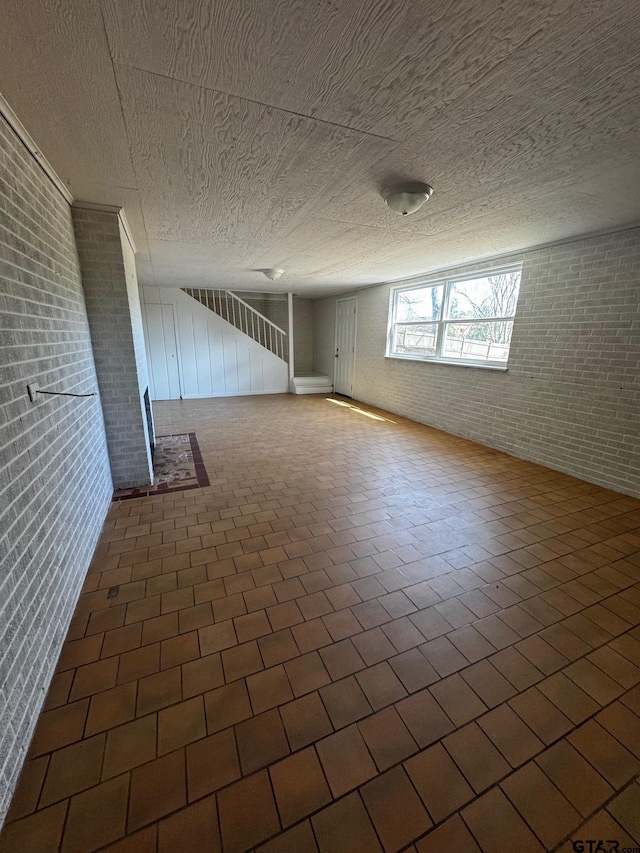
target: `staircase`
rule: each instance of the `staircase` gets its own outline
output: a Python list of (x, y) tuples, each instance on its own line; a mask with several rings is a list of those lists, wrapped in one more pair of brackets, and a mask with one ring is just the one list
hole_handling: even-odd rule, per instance
[(182, 288), (183, 292), (190, 296), (215, 313), (246, 335), (281, 359), (288, 362), (288, 337), (286, 332), (255, 309), (231, 291), (225, 290), (198, 288)]
[[(183, 292), (200, 303), (285, 362), (289, 363), (289, 345), (287, 333), (233, 292), (226, 290), (207, 288), (182, 288)], [(290, 380), (290, 392), (296, 394), (327, 394), (333, 391), (332, 381), (328, 375), (311, 373), (298, 373)]]

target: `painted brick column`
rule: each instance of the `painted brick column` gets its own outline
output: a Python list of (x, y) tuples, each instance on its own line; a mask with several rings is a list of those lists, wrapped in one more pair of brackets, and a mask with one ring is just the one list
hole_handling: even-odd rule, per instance
[(144, 397), (148, 382), (139, 293), (135, 269), (134, 249), (121, 210), (117, 208), (79, 202), (73, 205), (72, 211), (98, 382), (100, 389), (113, 482), (115, 489), (147, 485), (152, 482), (153, 474), (149, 432)]

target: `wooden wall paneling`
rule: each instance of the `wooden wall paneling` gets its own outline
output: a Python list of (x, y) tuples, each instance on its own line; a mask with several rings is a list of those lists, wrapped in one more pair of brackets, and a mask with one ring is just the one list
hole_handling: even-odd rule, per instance
[(235, 355), (237, 369), (238, 383), (238, 391), (242, 394), (249, 394), (252, 392), (251, 381), (250, 354), (249, 349), (244, 343), (235, 338), (235, 346), (236, 350)]
[(235, 338), (222, 335), (222, 367), (219, 380), (221, 390), (217, 393), (237, 394), (241, 394), (237, 357), (236, 343)]
[(177, 306), (177, 324), (179, 340), (179, 353), (181, 369), (183, 380), (183, 398), (199, 397), (195, 340), (193, 328), (192, 312), (178, 301)]
[(179, 358), (175, 330), (174, 309), (172, 304), (155, 304), (151, 303), (143, 305), (144, 324), (150, 382), (150, 396), (156, 400), (179, 399), (181, 392), (181, 387), (179, 375)]
[[(160, 301), (144, 301), (143, 307), (152, 381), (153, 399), (177, 399), (181, 394), (185, 399), (202, 397), (244, 394), (281, 393), (287, 390), (288, 376), (286, 363), (267, 351), (208, 309), (177, 289), (144, 287), (143, 292), (145, 299)], [(176, 343), (176, 358), (172, 361), (170, 353), (173, 339)]]
[(269, 372), (264, 369), (263, 358), (257, 353), (251, 350), (249, 363), (250, 379), (250, 386), (253, 393), (258, 389), (263, 389), (266, 391), (273, 391), (273, 376), (269, 376)]
[(202, 387), (206, 388), (209, 396), (214, 397), (221, 385), (221, 377), (224, 376), (224, 364), (222, 358), (222, 333), (202, 318), (199, 322), (201, 322), (205, 325), (202, 334), (206, 336), (207, 344), (206, 360), (202, 365)]
[(196, 357), (196, 373), (198, 392), (198, 396), (213, 396), (213, 388), (211, 366), (211, 342), (215, 343), (215, 337), (205, 318), (192, 312), (192, 324)]
[(142, 304), (161, 304), (160, 289), (155, 286), (147, 284), (142, 284), (140, 287), (140, 296)]

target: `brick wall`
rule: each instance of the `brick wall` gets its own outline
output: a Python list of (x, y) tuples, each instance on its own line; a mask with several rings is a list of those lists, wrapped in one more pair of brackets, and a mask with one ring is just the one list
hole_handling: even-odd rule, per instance
[[(441, 429), (616, 490), (640, 497), (640, 228), (593, 238), (587, 238), (500, 259), (500, 263), (523, 261), (523, 274), (507, 372), (385, 358), (390, 285), (359, 290), (354, 394), (355, 398)], [(332, 370), (335, 322), (335, 298), (315, 302), (315, 370)], [(491, 261), (454, 269), (458, 273), (487, 269)]]
[(36, 382), (45, 389), (85, 393), (98, 390), (69, 206), (6, 123), (0, 116), (0, 379), (0, 821), (1, 825), (110, 501), (112, 489), (99, 396), (84, 399), (40, 396), (31, 404), (25, 385)]
[(114, 488), (123, 488), (148, 484), (152, 481), (153, 475), (143, 398), (148, 383), (140, 304), (133, 253), (123, 230), (117, 211), (76, 204), (73, 208), (73, 217), (98, 379), (100, 387)]

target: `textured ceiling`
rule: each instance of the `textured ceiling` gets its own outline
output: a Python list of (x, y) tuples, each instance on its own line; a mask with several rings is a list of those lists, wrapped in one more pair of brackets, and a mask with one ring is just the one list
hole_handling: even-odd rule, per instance
[[(186, 286), (224, 285), (245, 290), (287, 290), (312, 297), (409, 275), (472, 259), (640, 221), (640, 7), (631, 0), (317, 0), (4, 0), (0, 44), (0, 90), (77, 199), (124, 206), (140, 251), (137, 257), (140, 282)], [(383, 206), (379, 190), (400, 179), (429, 181), (434, 197), (416, 214), (403, 220)], [(256, 270), (274, 265), (285, 268), (285, 277), (272, 285)]]

